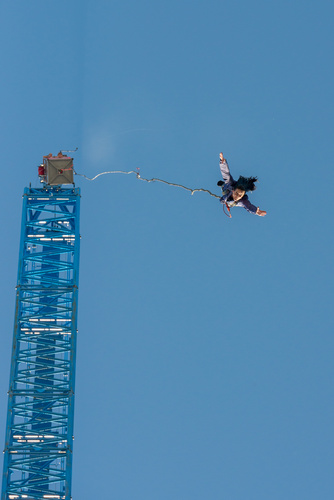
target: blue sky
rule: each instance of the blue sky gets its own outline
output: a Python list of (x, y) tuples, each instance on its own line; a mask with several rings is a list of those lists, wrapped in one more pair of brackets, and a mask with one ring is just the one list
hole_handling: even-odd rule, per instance
[(22, 1), (1, 3), (1, 126), (3, 191), (0, 201), (4, 227), (0, 263), (2, 271), (1, 290), (2, 344), (0, 364), (0, 426), (4, 435), (13, 323), (22, 194), (29, 182), (38, 187), (37, 168), (44, 154), (77, 147), (75, 170), (91, 177), (102, 171), (141, 168), (141, 174), (218, 192), (218, 152), (223, 151), (234, 175), (258, 175), (260, 182), (251, 200), (269, 213), (263, 219), (236, 208), (230, 221), (216, 200), (203, 193), (193, 194), (166, 185), (140, 182), (133, 176), (103, 176), (93, 182), (75, 178), (82, 191), (78, 353), (77, 357), (73, 497), (84, 500), (98, 497), (144, 500), (262, 500), (332, 500), (334, 452), (332, 265), (333, 243), (331, 187), (333, 183), (333, 3), (328, 1), (174, 1)]

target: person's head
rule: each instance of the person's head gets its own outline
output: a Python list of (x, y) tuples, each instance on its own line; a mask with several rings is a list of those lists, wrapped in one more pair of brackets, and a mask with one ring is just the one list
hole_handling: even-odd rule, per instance
[(255, 182), (257, 182), (257, 177), (246, 177), (240, 176), (238, 180), (235, 184), (234, 186), (234, 190), (238, 189), (244, 192), (244, 194), (249, 191), (253, 191), (256, 189)]
[(238, 201), (242, 199), (245, 194), (245, 190), (239, 187), (236, 187), (232, 192), (232, 196), (234, 201)]

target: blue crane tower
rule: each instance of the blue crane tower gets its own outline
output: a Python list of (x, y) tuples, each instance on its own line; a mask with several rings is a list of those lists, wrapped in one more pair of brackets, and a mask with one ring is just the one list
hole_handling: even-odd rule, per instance
[(75, 371), (76, 357), (79, 248), (80, 241), (79, 224), (80, 190), (73, 185), (73, 159), (59, 152), (58, 156), (46, 155), (38, 171), (43, 188), (25, 188), (23, 198), (23, 208), (16, 297), (15, 318), (9, 389), (1, 500), (27, 500), (58, 499), (71, 500)]

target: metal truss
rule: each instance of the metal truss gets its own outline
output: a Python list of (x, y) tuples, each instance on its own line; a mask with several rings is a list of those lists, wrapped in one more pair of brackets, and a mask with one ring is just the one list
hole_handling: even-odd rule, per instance
[(78, 275), (79, 267), (79, 221), (80, 189), (47, 186), (41, 189), (25, 188), (24, 195), (16, 303), (14, 333), (11, 367), (3, 473), (2, 500), (24, 499), (28, 500), (55, 499), (69, 500), (71, 496), (74, 402), (77, 320)]

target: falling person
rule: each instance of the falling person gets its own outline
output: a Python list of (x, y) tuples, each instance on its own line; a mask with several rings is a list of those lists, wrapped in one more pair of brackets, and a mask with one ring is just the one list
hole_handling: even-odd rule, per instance
[(241, 175), (237, 181), (235, 181), (230, 173), (228, 164), (222, 153), (220, 153), (220, 169), (224, 182), (220, 180), (217, 184), (222, 187), (222, 197), (220, 198), (220, 202), (225, 205), (229, 213), (231, 208), (236, 206), (245, 208), (249, 212), (255, 215), (264, 216), (268, 213), (265, 211), (261, 210), (250, 202), (246, 193), (248, 191), (254, 191), (256, 188), (255, 183), (258, 179), (255, 177), (246, 178)]

